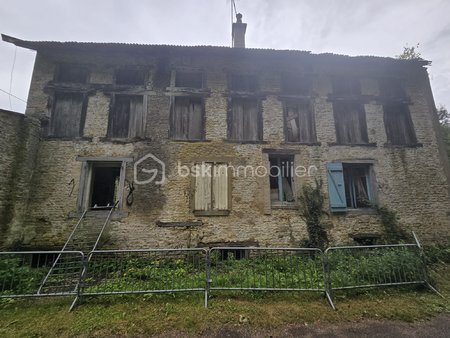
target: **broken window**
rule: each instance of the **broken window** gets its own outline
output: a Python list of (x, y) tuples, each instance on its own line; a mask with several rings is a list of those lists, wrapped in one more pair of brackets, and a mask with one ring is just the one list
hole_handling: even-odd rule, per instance
[(199, 89), (203, 88), (203, 76), (202, 72), (187, 71), (183, 71), (177, 70), (176, 72), (175, 83), (175, 87), (182, 87), (195, 88)]
[(230, 77), (230, 90), (234, 91), (245, 92), (256, 92), (257, 90), (257, 77), (254, 75), (236, 74), (232, 74)]
[(194, 205), (194, 213), (199, 214), (222, 214), (227, 215), (230, 208), (230, 191), (228, 169), (228, 165), (225, 163), (214, 163), (204, 162), (195, 166), (196, 171), (195, 180)]
[(283, 94), (302, 96), (308, 96), (311, 94), (312, 80), (310, 77), (303, 76), (299, 76), (286, 74), (282, 76), (281, 85)]
[(272, 204), (278, 204), (286, 202), (294, 202), (293, 172), (294, 162), (294, 156), (269, 155), (270, 169), (270, 195)]
[(361, 144), (368, 143), (368, 138), (366, 120), (364, 106), (360, 103), (356, 101), (333, 101), (333, 107), (336, 133), (337, 143), (342, 144)]
[(313, 143), (316, 141), (315, 122), (312, 107), (309, 101), (293, 101), (289, 100), (284, 103), (285, 128), (286, 132), (286, 141), (289, 142)]
[(112, 138), (126, 138), (143, 137), (144, 133), (144, 120), (143, 101), (143, 97), (138, 95), (114, 95), (112, 105), (109, 116), (108, 136)]
[(53, 103), (53, 107), (51, 115), (51, 135), (58, 137), (78, 137), (82, 135), (84, 124), (84, 115), (85, 111), (84, 102), (84, 95), (80, 93), (64, 93), (60, 92), (55, 94)]
[(57, 69), (56, 81), (60, 82), (71, 83), (78, 83), (82, 84), (87, 82), (89, 72), (87, 68), (83, 66), (79, 65), (69, 64), (61, 64)]
[(105, 209), (109, 209), (116, 205), (118, 209), (122, 209), (122, 198), (124, 190), (126, 163), (133, 160), (129, 158), (105, 159), (92, 157), (86, 158), (81, 157), (77, 159), (82, 161), (77, 206), (78, 212), (94, 209), (98, 210)]
[(383, 78), (379, 80), (380, 90), (380, 94), (384, 99), (383, 109), (384, 111), (384, 124), (388, 143), (395, 145), (412, 145), (417, 143), (413, 122), (412, 121), (408, 104), (406, 100), (406, 94), (404, 90), (400, 79), (392, 78)]
[(172, 98), (171, 111), (171, 121), (170, 130), (172, 139), (183, 140), (202, 140), (204, 137), (204, 109), (203, 100), (201, 97), (185, 96), (176, 96)]
[(119, 85), (145, 86), (146, 74), (143, 69), (139, 68), (120, 68), (122, 69), (117, 69), (115, 73), (115, 83)]
[(369, 164), (339, 163), (330, 163), (327, 165), (328, 179), (328, 184), (330, 204), (331, 210), (335, 212), (345, 211), (348, 209), (371, 208), (374, 203), (372, 182), (371, 165)]
[(416, 137), (408, 105), (401, 103), (389, 103), (383, 105), (384, 115), (384, 122), (388, 143), (395, 145), (411, 145), (417, 143)]
[(91, 195), (89, 207), (94, 208), (111, 208), (118, 200), (120, 180), (121, 163), (112, 163), (100, 164), (92, 164), (91, 181)]
[(258, 103), (258, 99), (252, 98), (241, 98), (233, 97), (231, 100), (231, 107), (229, 117), (229, 125), (228, 136), (230, 140), (247, 141), (257, 141), (262, 140), (262, 119)]

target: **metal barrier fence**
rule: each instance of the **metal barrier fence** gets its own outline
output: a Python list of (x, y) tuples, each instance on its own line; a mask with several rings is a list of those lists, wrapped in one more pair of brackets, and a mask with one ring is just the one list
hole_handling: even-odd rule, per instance
[(323, 266), (323, 254), (320, 249), (312, 248), (271, 248), (249, 247), (216, 247), (209, 250), (208, 287), (208, 291), (217, 290), (290, 291), (310, 291), (323, 292), (334, 308), (325, 286), (327, 284)]
[(187, 291), (200, 291), (205, 292), (205, 303), (207, 296), (206, 289), (207, 249), (151, 249), (147, 250), (101, 250), (90, 252), (89, 261), (86, 272), (83, 277), (83, 282), (80, 294), (89, 296), (102, 295), (148, 293), (176, 292)]
[(63, 251), (0, 252), (0, 298), (52, 296), (75, 296), (71, 309), (81, 296), (178, 292), (203, 292), (206, 308), (210, 292), (217, 290), (240, 291), (302, 291), (323, 292), (333, 309), (332, 292), (339, 290), (385, 286), (424, 284), (440, 295), (429, 283), (422, 248), (416, 238), (416, 244), (332, 247), (323, 252), (319, 249), (309, 248), (216, 247), (209, 249), (200, 248), (192, 249), (105, 250), (94, 250), (86, 257), (79, 251)]
[(325, 267), (328, 284), (326, 287), (331, 297), (334, 291), (340, 290), (364, 288), (421, 284), (426, 286), (439, 295), (442, 296), (436, 289), (431, 286), (428, 280), (428, 276), (422, 248), (416, 237), (416, 244), (380, 245), (331, 247), (325, 250)]
[(53, 296), (75, 296), (78, 294), (81, 277), (84, 264), (84, 253), (77, 251), (29, 251), (27, 252), (0, 252), (0, 298), (36, 297)]

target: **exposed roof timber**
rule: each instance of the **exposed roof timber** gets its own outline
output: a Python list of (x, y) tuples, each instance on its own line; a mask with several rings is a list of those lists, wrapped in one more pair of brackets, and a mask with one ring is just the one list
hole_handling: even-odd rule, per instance
[(327, 58), (331, 61), (357, 61), (375, 63), (394, 63), (426, 65), (430, 65), (432, 62), (423, 59), (407, 60), (397, 59), (389, 57), (367, 56), (352, 56), (329, 53), (313, 54), (309, 51), (291, 50), (262, 49), (256, 48), (234, 48), (222, 46), (204, 46), (157, 45), (130, 43), (83, 42), (67, 41), (69, 42), (51, 41), (30, 41), (24, 40), (3, 34), (1, 34), (3, 41), (11, 43), (17, 46), (33, 50), (40, 51), (62, 50), (95, 51), (103, 50), (104, 51), (133, 51), (172, 52), (212, 53), (228, 55), (241, 55), (243, 54), (257, 56), (284, 56), (288, 57), (309, 56), (319, 59)]

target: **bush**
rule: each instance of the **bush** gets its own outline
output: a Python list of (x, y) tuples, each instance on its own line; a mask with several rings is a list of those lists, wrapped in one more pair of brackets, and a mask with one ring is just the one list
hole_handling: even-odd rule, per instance
[(23, 264), (22, 258), (12, 256), (6, 257), (2, 256), (0, 260), (0, 291), (4, 294), (27, 294), (36, 292), (39, 286), (46, 274), (47, 269), (43, 268), (33, 268), (28, 265)]

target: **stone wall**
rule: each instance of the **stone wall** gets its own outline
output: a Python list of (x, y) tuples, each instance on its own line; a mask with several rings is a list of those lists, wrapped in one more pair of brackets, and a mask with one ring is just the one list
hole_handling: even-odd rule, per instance
[[(30, 186), (30, 199), (20, 235), (10, 235), (10, 242), (17, 241), (28, 247), (61, 247), (77, 220), (77, 197), (80, 186), (81, 163), (77, 156), (114, 157), (132, 157), (135, 161), (150, 152), (166, 163), (167, 181), (162, 185), (135, 185), (133, 205), (128, 206), (124, 203), (122, 213), (115, 218), (108, 233), (109, 246), (122, 248), (165, 247), (191, 247), (216, 243), (238, 242), (266, 246), (297, 246), (306, 235), (305, 225), (296, 209), (267, 209), (267, 179), (257, 177), (232, 177), (232, 207), (229, 216), (197, 217), (192, 212), (192, 178), (178, 175), (177, 164), (190, 166), (199, 161), (225, 161), (234, 166), (264, 166), (267, 156), (263, 149), (291, 150), (298, 165), (317, 167), (316, 176), (296, 179), (295, 190), (316, 178), (322, 178), (327, 189), (326, 163), (333, 161), (372, 160), (376, 181), (377, 203), (396, 211), (404, 228), (415, 230), (422, 239), (428, 241), (448, 240), (450, 226), (448, 181), (443, 168), (445, 163), (438, 150), (438, 141), (433, 124), (434, 114), (427, 89), (428, 81), (425, 70), (418, 66), (395, 67), (374, 62), (328, 62), (326, 58), (308, 59), (313, 77), (314, 92), (313, 96), (318, 145), (294, 145), (284, 143), (282, 105), (279, 99), (281, 72), (304, 71), (303, 58), (281, 59), (243, 52), (232, 57), (223, 55), (203, 53), (182, 55), (166, 53), (156, 55), (118, 51), (106, 53), (68, 53), (43, 51), (37, 55), (26, 115), (38, 119), (45, 127), (50, 116), (45, 85), (52, 80), (56, 62), (86, 63), (91, 69), (90, 83), (111, 84), (115, 66), (134, 65), (148, 66), (151, 74), (145, 140), (120, 142), (105, 139), (110, 97), (101, 90), (92, 93), (89, 98), (83, 139), (63, 140), (43, 136), (38, 148), (36, 165)], [(337, 146), (332, 105), (328, 99), (331, 89), (331, 76), (341, 74), (356, 74), (361, 78), (363, 95), (379, 95), (377, 77), (394, 73), (405, 81), (407, 94), (412, 99), (411, 114), (420, 147), (391, 147), (386, 145), (382, 106), (373, 100), (365, 105), (370, 146)], [(172, 68), (179, 66), (197, 67), (205, 71), (210, 94), (206, 99), (205, 142), (178, 142), (169, 140), (169, 98), (166, 93)], [(229, 70), (258, 74), (264, 98), (262, 104), (264, 142), (256, 144), (231, 143), (226, 140), (227, 122), (227, 74)], [(354, 234), (380, 234), (382, 230), (376, 213), (355, 211), (329, 217), (326, 221), (331, 241), (336, 244), (348, 243)], [(202, 221), (203, 225), (179, 227), (161, 227), (156, 222), (185, 222)], [(133, 182), (133, 161), (127, 165), (126, 181)], [(14, 163), (6, 158), (2, 163)], [(124, 197), (129, 194), (125, 188)]]
[(23, 233), (22, 222), (25, 215), (29, 196), (29, 185), (34, 165), (35, 156), (39, 141), (39, 125), (37, 121), (22, 114), (4, 110), (0, 110), (0, 147), (1, 151), (0, 164), (0, 248), (20, 246), (23, 241)]

